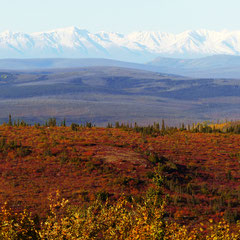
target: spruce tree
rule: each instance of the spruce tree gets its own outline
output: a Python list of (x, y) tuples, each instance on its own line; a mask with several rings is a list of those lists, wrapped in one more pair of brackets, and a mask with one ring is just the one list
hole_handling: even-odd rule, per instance
[(9, 114), (9, 118), (8, 125), (11, 126), (13, 125), (12, 122), (11, 114)]
[(165, 129), (165, 123), (163, 118), (162, 123), (162, 127), (161, 129), (164, 133)]

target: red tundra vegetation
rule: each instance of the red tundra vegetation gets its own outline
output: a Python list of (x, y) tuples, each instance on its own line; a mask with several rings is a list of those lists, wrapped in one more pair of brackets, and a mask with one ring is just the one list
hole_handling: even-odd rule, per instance
[[(86, 127), (75, 125), (71, 127), (61, 126), (12, 126), (5, 124), (0, 126), (0, 202), (4, 208), (6, 203), (17, 214), (21, 214), (25, 210), (40, 218), (45, 218), (49, 211), (49, 195), (58, 192), (71, 206), (87, 208), (96, 201), (120, 204), (122, 197), (130, 204), (140, 204), (144, 202), (144, 196), (159, 196), (164, 203), (164, 212), (162, 219), (175, 222), (173, 224), (187, 225), (191, 229), (198, 225), (211, 221), (224, 221), (234, 227), (240, 218), (240, 135), (232, 133), (206, 133), (187, 131), (185, 128), (151, 132), (141, 131), (136, 127), (121, 126), (104, 128), (90, 126)], [(172, 239), (170, 238), (149, 238), (153, 239)], [(102, 239), (101, 236), (91, 239)], [(171, 232), (175, 228), (171, 224)], [(205, 232), (204, 225), (200, 228)]]

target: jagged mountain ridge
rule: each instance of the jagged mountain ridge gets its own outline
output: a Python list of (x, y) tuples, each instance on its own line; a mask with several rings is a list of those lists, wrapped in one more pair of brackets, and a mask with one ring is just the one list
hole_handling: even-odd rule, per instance
[(90, 33), (89, 31), (73, 27), (69, 27), (50, 31), (28, 34), (24, 33), (7, 31), (0, 33), (0, 58), (70, 58), (109, 58), (118, 60), (140, 62), (147, 62), (159, 56), (188, 58), (209, 56), (217, 54), (240, 55), (240, 31), (224, 31), (218, 32), (205, 30), (187, 31), (177, 34), (157, 32), (135, 32), (125, 35), (119, 33), (107, 32)]

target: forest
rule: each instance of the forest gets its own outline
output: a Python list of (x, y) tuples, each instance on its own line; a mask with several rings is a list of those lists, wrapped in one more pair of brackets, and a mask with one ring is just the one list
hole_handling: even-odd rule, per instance
[(183, 123), (176, 127), (169, 127), (163, 120), (148, 126), (140, 126), (136, 123), (110, 123), (105, 127), (98, 127), (89, 121), (84, 124), (73, 123), (67, 126), (65, 118), (59, 123), (52, 117), (43, 124), (30, 125), (24, 121), (12, 119), (10, 114), (8, 121), (0, 126), (0, 206), (0, 239), (190, 239), (240, 239), (240, 121), (218, 123), (206, 122), (189, 125)]

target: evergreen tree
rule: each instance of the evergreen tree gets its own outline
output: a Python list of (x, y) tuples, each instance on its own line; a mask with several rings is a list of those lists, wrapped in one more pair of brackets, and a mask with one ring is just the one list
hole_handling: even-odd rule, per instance
[(11, 114), (9, 114), (9, 116), (8, 125), (11, 126), (13, 125), (12, 122)]
[(164, 133), (165, 129), (165, 123), (163, 118), (162, 121), (162, 127), (161, 129)]
[(120, 128), (120, 123), (117, 121), (115, 124), (115, 128)]
[(66, 127), (66, 119), (64, 118), (65, 119), (61, 122), (61, 126)]

